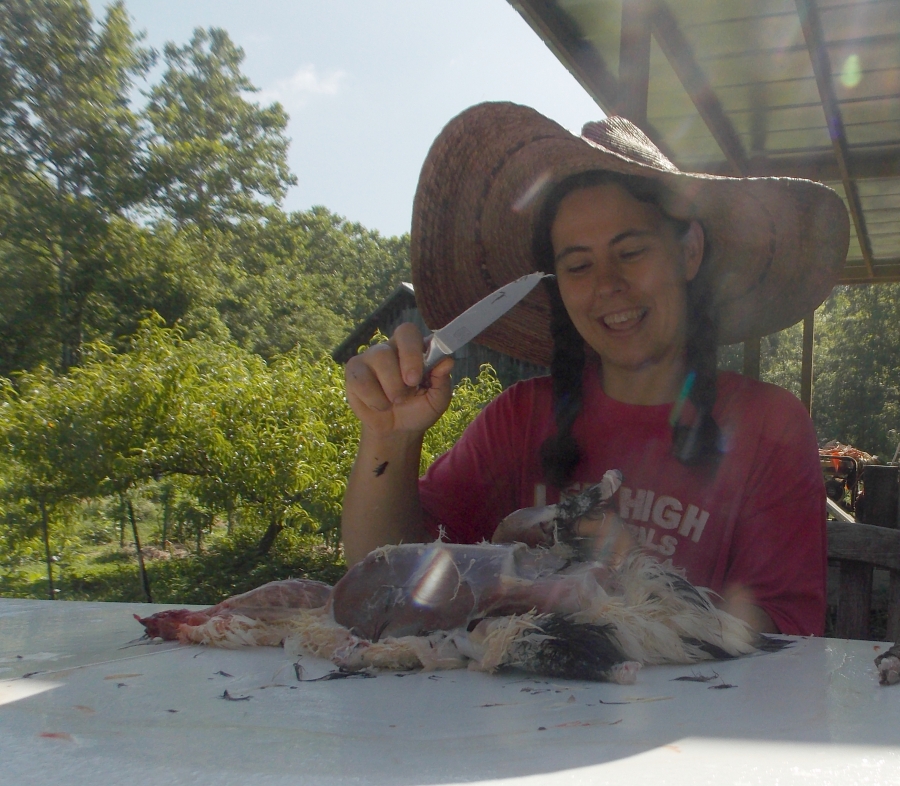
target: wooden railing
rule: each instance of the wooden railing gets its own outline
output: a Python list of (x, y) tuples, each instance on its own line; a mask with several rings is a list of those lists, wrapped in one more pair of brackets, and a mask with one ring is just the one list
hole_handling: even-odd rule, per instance
[(888, 610), (886, 641), (900, 641), (900, 530), (872, 525), (837, 521), (828, 521), (828, 560), (840, 565), (840, 581), (836, 622), (834, 636), (840, 638), (865, 639), (869, 637), (869, 619), (871, 611), (873, 569), (877, 567), (889, 571)]

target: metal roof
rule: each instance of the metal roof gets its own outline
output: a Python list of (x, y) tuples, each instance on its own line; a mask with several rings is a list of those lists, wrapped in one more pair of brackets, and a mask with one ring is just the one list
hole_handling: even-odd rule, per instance
[(850, 250), (841, 283), (900, 281), (900, 0), (531, 0), (509, 0), (607, 114), (622, 114), (638, 124), (680, 169), (730, 175), (805, 177), (827, 183), (843, 197), (853, 218)]

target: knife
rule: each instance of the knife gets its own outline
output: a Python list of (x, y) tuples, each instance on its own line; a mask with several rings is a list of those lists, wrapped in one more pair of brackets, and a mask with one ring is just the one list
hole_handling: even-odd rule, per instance
[(451, 355), (475, 337), (507, 312), (520, 301), (544, 278), (553, 275), (540, 272), (536, 272), (521, 277), (491, 293), (473, 305), (442, 328), (436, 331), (428, 338), (429, 344), (424, 357), (424, 369), (427, 373), (444, 358)]

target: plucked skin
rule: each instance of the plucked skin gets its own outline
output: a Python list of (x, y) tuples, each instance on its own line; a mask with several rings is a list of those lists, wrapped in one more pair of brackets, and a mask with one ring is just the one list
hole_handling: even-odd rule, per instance
[(637, 550), (615, 564), (579, 560), (566, 545), (581, 517), (602, 514), (622, 478), (613, 470), (598, 484), (554, 507), (522, 511), (517, 522), (555, 522), (558, 543), (552, 548), (528, 548), (524, 543), (460, 545), (442, 543), (384, 546), (353, 566), (334, 588), (302, 580), (274, 583), (201, 612), (165, 611), (141, 621), (151, 635), (219, 646), (274, 645), (284, 641), (287, 649), (327, 657), (344, 670), (470, 667), (487, 671), (511, 667), (554, 678), (634, 682), (641, 665), (694, 663), (780, 649), (787, 641), (759, 636), (743, 622), (715, 607), (712, 593), (689, 583), (680, 572)]

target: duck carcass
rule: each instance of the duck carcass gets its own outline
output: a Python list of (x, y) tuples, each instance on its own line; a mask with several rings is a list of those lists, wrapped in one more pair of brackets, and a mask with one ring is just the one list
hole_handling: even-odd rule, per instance
[(619, 482), (608, 474), (605, 481), (562, 505), (520, 512), (504, 525), (533, 541), (546, 534), (552, 546), (531, 548), (523, 543), (458, 545), (440, 542), (379, 547), (354, 567), (333, 587), (303, 580), (272, 583), (203, 611), (168, 610), (140, 620), (150, 636), (220, 646), (273, 645), (328, 658), (345, 670), (471, 667), (488, 671), (511, 666), (547, 676), (631, 682), (642, 664), (687, 663), (745, 655), (761, 649), (779, 648), (783, 642), (756, 635), (746, 624), (715, 607), (710, 592), (693, 586), (676, 570), (638, 551), (612, 559), (580, 559), (596, 552), (580, 541), (578, 522), (586, 516), (600, 517)]

